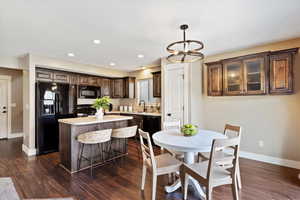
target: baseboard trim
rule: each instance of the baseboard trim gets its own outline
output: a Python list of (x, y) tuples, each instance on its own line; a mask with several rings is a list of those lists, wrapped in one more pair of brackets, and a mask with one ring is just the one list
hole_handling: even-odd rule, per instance
[(21, 137), (23, 137), (23, 133), (11, 133), (9, 134), (8, 135), (8, 139), (16, 138)]
[(299, 169), (300, 169), (300, 161), (295, 161), (291, 160), (283, 159), (276, 157), (268, 156), (260, 154), (252, 153), (250, 152), (240, 151), (240, 157), (249, 159), (263, 162), (278, 165), (292, 168)]
[(28, 156), (32, 156), (36, 155), (37, 151), (36, 149), (31, 149), (26, 146), (27, 145), (22, 144), (22, 151), (25, 152), (26, 155)]

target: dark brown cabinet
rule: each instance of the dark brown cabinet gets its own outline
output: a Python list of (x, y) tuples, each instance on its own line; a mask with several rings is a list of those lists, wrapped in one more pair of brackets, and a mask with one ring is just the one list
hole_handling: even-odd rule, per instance
[(53, 80), (53, 72), (46, 70), (42, 70), (38, 69), (37, 71), (36, 69), (36, 80), (39, 81), (48, 82), (52, 82)]
[(244, 93), (243, 72), (243, 66), (242, 61), (227, 61), (223, 63), (224, 67), (224, 77), (223, 81), (224, 87), (224, 95), (240, 95)]
[(143, 115), (127, 114), (122, 113), (122, 114), (119, 115), (126, 116), (131, 116), (134, 118), (131, 120), (129, 120), (129, 124), (127, 125), (132, 126), (133, 126), (137, 125), (138, 127), (138, 129), (142, 129), (143, 131)]
[(60, 72), (54, 72), (53, 75), (53, 81), (59, 83), (68, 83), (70, 82), (70, 78), (69, 74)]
[(266, 94), (267, 90), (267, 84), (266, 84), (268, 79), (266, 71), (267, 71), (268, 65), (268, 61), (267, 56), (258, 56), (252, 58), (244, 59), (243, 62), (244, 83), (244, 93), (250, 95), (262, 94)]
[(223, 71), (222, 64), (218, 62), (217, 63), (213, 63), (207, 64), (208, 66), (207, 72), (208, 82), (208, 95), (211, 96), (221, 96), (223, 92)]
[(274, 52), (270, 55), (270, 93), (273, 94), (288, 94), (293, 93), (293, 68), (294, 56), (298, 51), (298, 49), (291, 49), (289, 50)]
[(111, 96), (111, 79), (106, 78), (102, 78), (101, 81), (101, 94), (102, 98), (104, 96)]
[(70, 84), (74, 85), (78, 85), (78, 81), (79, 81), (78, 75), (75, 74), (71, 74), (70, 77)]
[(268, 53), (262, 53), (258, 54), (240, 57), (231, 61), (229, 60), (224, 62), (224, 95), (253, 95), (266, 94), (267, 90), (267, 80), (268, 80), (266, 72), (268, 68)]
[(207, 78), (208, 82), (207, 87), (209, 97), (210, 96), (219, 96), (226, 95), (224, 96), (245, 95), (259, 95), (268, 93), (269, 79), (268, 75), (269, 65), (269, 52), (265, 52), (261, 53), (255, 54), (219, 61), (220, 62), (207, 63)]
[(124, 78), (124, 98), (135, 98), (135, 78), (133, 77), (128, 77)]
[(79, 84), (82, 85), (89, 85), (89, 77), (87, 76), (79, 76)]
[(91, 86), (98, 86), (98, 78), (96, 77), (88, 77), (88, 85)]
[(159, 72), (155, 72), (151, 73), (153, 74), (153, 97), (161, 97), (161, 73), (160, 71)]
[(122, 78), (116, 78), (118, 79), (113, 79), (112, 82), (112, 98), (123, 98), (124, 96), (124, 79)]

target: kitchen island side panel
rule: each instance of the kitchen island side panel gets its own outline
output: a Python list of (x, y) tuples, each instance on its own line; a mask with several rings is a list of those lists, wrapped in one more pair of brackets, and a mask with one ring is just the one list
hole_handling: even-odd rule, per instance
[[(62, 138), (60, 145), (60, 149), (64, 152), (61, 152), (61, 163), (63, 166), (65, 168), (72, 173), (73, 173), (78, 171), (77, 167), (79, 148), (79, 144), (76, 139), (78, 135), (88, 132), (93, 131), (109, 129), (114, 129), (119, 128), (128, 127), (128, 120), (122, 120), (124, 121), (107, 122), (94, 124), (80, 125), (76, 125), (60, 123), (60, 127)], [(124, 151), (123, 146), (125, 141), (120, 141), (120, 144), (117, 146), (114, 145), (115, 150), (122, 152)], [(83, 153), (85, 157), (90, 157), (90, 145), (86, 145)], [(81, 169), (89, 166), (89, 162), (83, 159), (81, 163)], [(103, 148), (109, 150), (108, 146), (110, 143), (103, 143)], [(99, 152), (92, 152), (95, 154), (99, 154)], [(98, 149), (94, 147), (95, 151)]]

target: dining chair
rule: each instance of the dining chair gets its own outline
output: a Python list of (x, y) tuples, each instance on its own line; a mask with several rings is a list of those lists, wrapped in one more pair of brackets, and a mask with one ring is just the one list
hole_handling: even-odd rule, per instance
[[(237, 137), (241, 137), (242, 128), (240, 126), (236, 126), (228, 124), (226, 124), (224, 130), (224, 136), (225, 134), (228, 138)], [(199, 153), (198, 154), (198, 161), (203, 160), (208, 160), (210, 157), (210, 152), (201, 152)], [(239, 160), (237, 160), (237, 178), (238, 188), (241, 189), (242, 187), (240, 171)], [(217, 156), (221, 158), (229, 155), (231, 154), (227, 151), (224, 151), (224, 148), (222, 151), (218, 152)], [(225, 162), (219, 162), (220, 166), (222, 166), (225, 168), (229, 165)]]
[[(150, 137), (148, 132), (145, 132), (140, 129), (139, 130), (140, 141), (141, 147), (143, 160), (142, 175), (141, 190), (144, 190), (147, 172), (148, 171), (152, 173), (152, 200), (155, 200), (156, 198), (157, 176), (170, 174), (171, 173), (179, 172), (179, 169), (182, 163), (171, 155), (167, 153), (155, 156), (153, 150)], [(148, 142), (144, 143), (144, 138)]]
[[(179, 121), (167, 121), (163, 122), (163, 130), (178, 130), (180, 131), (181, 126), (181, 122)], [(168, 149), (161, 148), (161, 152), (164, 153), (165, 151), (165, 150), (172, 155), (178, 159), (182, 161), (184, 157), (184, 153)]]
[[(210, 157), (209, 160), (188, 165), (184, 164), (180, 167), (180, 174), (183, 191), (184, 199), (185, 200), (187, 199), (188, 182), (189, 176), (193, 177), (195, 179), (202, 185), (206, 187), (206, 200), (212, 200), (212, 192), (213, 188), (223, 185), (231, 184), (232, 188), (233, 198), (235, 200), (239, 199), (238, 193), (237, 182), (237, 170), (239, 154), (240, 138), (239, 136), (231, 138), (225, 139), (217, 139), (213, 140)], [(233, 154), (229, 154), (224, 157), (220, 157), (218, 154), (223, 149), (228, 147), (232, 148), (235, 152)], [(231, 163), (231, 166), (226, 169), (220, 166), (219, 162)]]

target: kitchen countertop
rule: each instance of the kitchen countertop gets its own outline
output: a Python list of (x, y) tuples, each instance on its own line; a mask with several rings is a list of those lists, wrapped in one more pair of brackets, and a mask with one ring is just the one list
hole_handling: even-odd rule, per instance
[(131, 112), (117, 111), (109, 111), (111, 112), (107, 112), (107, 114), (130, 114), (139, 115), (154, 116), (161, 116), (161, 113), (156, 113), (142, 112)]
[(104, 115), (103, 119), (99, 120), (94, 116), (84, 117), (73, 118), (63, 119), (58, 119), (59, 123), (62, 123), (74, 125), (85, 125), (101, 123), (110, 122), (120, 121), (125, 120), (130, 120), (134, 118), (130, 116), (111, 115)]

